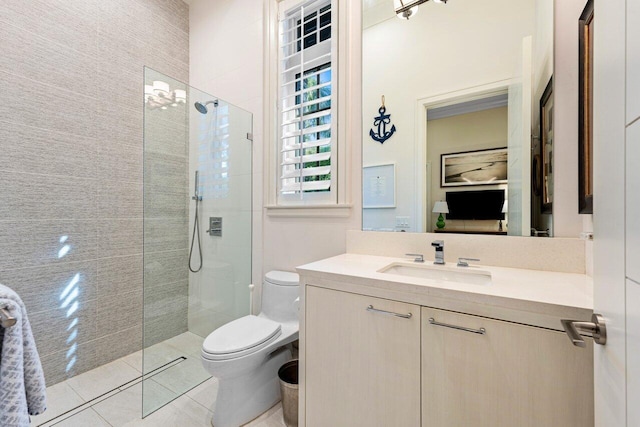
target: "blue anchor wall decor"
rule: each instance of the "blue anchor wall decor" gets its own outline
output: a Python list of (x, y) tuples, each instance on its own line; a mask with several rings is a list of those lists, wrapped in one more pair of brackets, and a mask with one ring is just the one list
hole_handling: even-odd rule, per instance
[(379, 110), (379, 116), (374, 118), (374, 127), (377, 126), (377, 132), (376, 134), (372, 128), (369, 134), (372, 139), (383, 144), (387, 140), (395, 133), (396, 129), (394, 124), (389, 131), (386, 130), (391, 121), (391, 114), (385, 114), (386, 110), (385, 103), (385, 98), (386, 97), (382, 96), (382, 104)]

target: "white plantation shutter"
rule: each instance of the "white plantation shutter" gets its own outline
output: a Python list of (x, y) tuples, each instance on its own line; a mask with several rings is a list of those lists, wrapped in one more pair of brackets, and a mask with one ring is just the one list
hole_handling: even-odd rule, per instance
[(314, 0), (303, 2), (284, 1), (280, 3), (279, 18), (279, 86), (278, 106), (279, 128), (279, 152), (278, 177), (279, 201), (294, 200), (306, 200), (335, 201), (335, 143), (337, 135), (335, 127), (336, 111), (336, 71), (335, 37), (337, 22), (334, 15), (332, 0)]

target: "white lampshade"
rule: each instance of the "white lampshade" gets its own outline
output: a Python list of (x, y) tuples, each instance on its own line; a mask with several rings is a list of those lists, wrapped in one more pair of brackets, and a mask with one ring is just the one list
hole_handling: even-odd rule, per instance
[(154, 93), (154, 89), (152, 85), (146, 85), (144, 86), (145, 94), (145, 101), (147, 101), (147, 102), (155, 95)]
[(182, 104), (186, 103), (186, 91), (184, 90), (177, 89), (174, 91), (175, 97), (176, 104), (177, 103), (182, 103)]
[(449, 213), (448, 205), (446, 201), (439, 201), (435, 202), (434, 207), (432, 212), (437, 213)]
[(504, 202), (502, 209), (502, 213), (507, 213), (508, 211), (508, 200), (507, 198)]
[(155, 95), (162, 96), (166, 96), (169, 94), (170, 88), (169, 84), (165, 82), (161, 81), (157, 80), (159, 81), (153, 81), (153, 90)]

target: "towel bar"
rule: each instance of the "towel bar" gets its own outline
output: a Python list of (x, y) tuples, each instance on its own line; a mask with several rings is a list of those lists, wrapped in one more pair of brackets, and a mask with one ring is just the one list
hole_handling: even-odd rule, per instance
[(16, 319), (10, 315), (8, 311), (3, 308), (0, 308), (0, 325), (5, 328), (7, 328), (15, 325), (16, 321)]

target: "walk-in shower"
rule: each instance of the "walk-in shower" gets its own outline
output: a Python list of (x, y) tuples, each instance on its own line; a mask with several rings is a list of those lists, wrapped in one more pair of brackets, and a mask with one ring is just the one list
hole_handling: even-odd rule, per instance
[[(249, 286), (251, 282), (252, 174), (252, 144), (248, 137), (252, 131), (252, 114), (222, 100), (148, 68), (145, 72), (145, 83), (163, 82), (168, 91), (185, 91), (185, 103), (168, 104), (165, 109), (144, 107), (144, 198), (143, 345), (143, 415), (147, 415), (209, 378), (199, 358), (203, 339), (219, 326), (249, 313)], [(224, 222), (224, 233), (214, 233), (222, 228)]]

